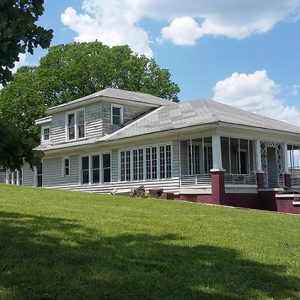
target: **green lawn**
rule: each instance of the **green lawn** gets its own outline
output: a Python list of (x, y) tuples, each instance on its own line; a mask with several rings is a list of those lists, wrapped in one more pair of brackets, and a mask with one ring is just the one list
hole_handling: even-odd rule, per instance
[(168, 201), (111, 196), (28, 188), (0, 185), (0, 299), (207, 299), (300, 299), (300, 217), (269, 212), (234, 209), (201, 205), (176, 201)]

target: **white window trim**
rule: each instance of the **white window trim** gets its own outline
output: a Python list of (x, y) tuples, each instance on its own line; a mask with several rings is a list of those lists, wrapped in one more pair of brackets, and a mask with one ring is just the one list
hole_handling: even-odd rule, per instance
[[(42, 126), (41, 129), (41, 141), (46, 143), (49, 142), (50, 142), (51, 136), (51, 127), (49, 126)], [(44, 139), (44, 129), (48, 129), (47, 128), (49, 129), (49, 139), (47, 140)]]
[(112, 104), (111, 105), (111, 125), (115, 125), (118, 126), (115, 124), (113, 124), (113, 108), (120, 108), (120, 120), (121, 124), (120, 125), (124, 124), (123, 123), (123, 107), (122, 105)]
[[(173, 152), (174, 144), (173, 146), (173, 141), (170, 141), (161, 143), (154, 144), (150, 144), (119, 149), (118, 152), (118, 182), (123, 182), (121, 183), (130, 182), (143, 182), (157, 180), (169, 180), (174, 177), (173, 176), (173, 159), (174, 157)], [(167, 146), (170, 145), (171, 147), (171, 176), (168, 178), (160, 178), (160, 158), (159, 160), (160, 154), (159, 147), (162, 146)], [(150, 148), (148, 147), (153, 148), (151, 147), (156, 147), (157, 149), (157, 178), (155, 179), (146, 179), (146, 148)], [(144, 166), (143, 179), (141, 180), (133, 180), (133, 160), (132, 158), (133, 154), (133, 150), (137, 150), (139, 149), (143, 149), (144, 153), (144, 160), (143, 162)], [(121, 181), (121, 152), (125, 152), (130, 150), (131, 154), (131, 180), (129, 181), (127, 180)], [(166, 171), (166, 166), (165, 169)]]
[[(80, 140), (86, 138), (86, 112), (85, 108), (81, 108), (76, 110), (66, 112), (65, 115), (65, 134), (66, 140), (67, 142), (72, 141)], [(80, 138), (78, 136), (77, 116), (77, 113), (81, 111), (83, 111), (84, 115), (84, 136)], [(75, 131), (74, 129), (75, 134), (75, 138), (73, 139), (69, 139), (68, 124), (68, 117), (70, 114), (74, 114), (74, 121)]]
[[(92, 153), (82, 154), (79, 156), (79, 185), (87, 186), (88, 185), (97, 185), (108, 184), (112, 182), (112, 151), (106, 151), (102, 152), (96, 152)], [(103, 154), (110, 154), (110, 171), (111, 169), (110, 176), (110, 182), (103, 182), (103, 165), (102, 161), (103, 157)], [(99, 183), (93, 183), (92, 180), (92, 156), (96, 156), (99, 155)], [(89, 182), (87, 183), (82, 183), (82, 157), (89, 157)]]
[[(66, 157), (62, 157), (62, 177), (70, 177), (71, 175), (71, 163), (70, 156), (64, 156)], [(69, 161), (69, 175), (66, 175), (65, 172), (65, 160), (68, 159)]]

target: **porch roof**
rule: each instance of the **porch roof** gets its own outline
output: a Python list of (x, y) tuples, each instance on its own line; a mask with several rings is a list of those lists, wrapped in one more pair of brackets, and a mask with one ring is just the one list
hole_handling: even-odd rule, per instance
[(214, 101), (201, 99), (174, 104), (157, 109), (152, 113), (141, 118), (137, 121), (106, 137), (105, 140), (109, 141), (158, 132), (184, 128), (204, 124), (216, 123), (220, 122), (232, 124), (259, 128), (279, 131), (300, 134), (300, 127), (295, 126), (276, 120), (263, 116), (240, 109)]

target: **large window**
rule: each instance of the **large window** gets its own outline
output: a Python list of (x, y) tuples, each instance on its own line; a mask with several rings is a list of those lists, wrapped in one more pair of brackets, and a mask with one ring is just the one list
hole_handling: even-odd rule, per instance
[(81, 183), (84, 184), (93, 184), (109, 182), (111, 181), (111, 157), (110, 153), (105, 153), (103, 154), (91, 155), (85, 156), (81, 158)]
[(89, 156), (86, 156), (81, 158), (81, 172), (82, 184), (86, 184), (90, 183), (90, 177), (89, 172), (90, 174), (89, 165)]
[(120, 126), (123, 122), (123, 108), (122, 106), (113, 104), (111, 107), (111, 124), (114, 125), (118, 125)]
[(121, 181), (139, 180), (150, 179), (161, 179), (168, 178), (172, 177), (172, 156), (171, 145), (163, 145), (159, 146), (153, 146), (130, 150), (122, 151), (120, 153), (120, 177)]
[(68, 140), (72, 140), (81, 138), (85, 137), (85, 121), (84, 110), (80, 110), (78, 111), (77, 111), (70, 113), (67, 114), (67, 138)]
[(102, 182), (111, 182), (111, 157), (110, 153), (107, 153), (102, 155), (102, 171), (103, 169), (102, 178)]

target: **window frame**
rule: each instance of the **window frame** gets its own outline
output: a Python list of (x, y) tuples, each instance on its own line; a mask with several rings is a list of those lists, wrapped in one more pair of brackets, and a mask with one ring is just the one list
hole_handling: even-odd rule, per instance
[[(42, 142), (50, 142), (51, 134), (51, 126), (49, 125), (47, 126), (42, 126), (41, 131), (41, 138)], [(49, 129), (49, 138), (47, 139), (45, 139), (44, 129), (45, 131), (45, 129)]]
[[(97, 185), (108, 184), (112, 182), (112, 151), (105, 151), (103, 152), (97, 152), (82, 154), (79, 157), (79, 185)], [(110, 181), (108, 182), (104, 182), (103, 161), (103, 155), (105, 154), (109, 154), (110, 156)], [(82, 180), (83, 179), (82, 172), (82, 158), (84, 157), (89, 157), (89, 170), (88, 168), (89, 174), (89, 182), (87, 183), (83, 183)], [(99, 182), (93, 182), (93, 170), (96, 170), (96, 168), (93, 169), (92, 160), (93, 155), (94, 156), (99, 156)]]
[[(66, 157), (62, 157), (62, 177), (70, 177), (71, 175), (71, 163), (70, 156), (64, 156)], [(69, 160), (69, 167), (68, 165), (69, 170), (69, 174), (67, 175), (65, 171), (66, 170), (65, 161), (68, 160)]]
[[(121, 105), (115, 104), (111, 104), (111, 125), (114, 126), (121, 126), (123, 123), (123, 106)], [(113, 121), (113, 108), (120, 108), (120, 124), (114, 124)]]
[[(66, 112), (65, 115), (65, 132), (66, 140), (67, 142), (72, 141), (80, 140), (86, 138), (86, 112), (85, 108), (81, 108), (76, 110)], [(77, 114), (82, 111), (83, 111), (83, 116), (84, 122), (83, 120), (84, 130), (84, 135), (83, 137), (79, 137), (78, 120)], [(69, 136), (69, 128), (68, 123), (69, 115), (71, 115), (74, 114), (74, 139), (70, 139)]]
[[(173, 150), (174, 145), (172, 141), (166, 141), (168, 142), (154, 144), (150, 144), (120, 149), (118, 151), (118, 182), (130, 182), (143, 181), (164, 180), (168, 180), (173, 177), (173, 157), (174, 159)], [(170, 146), (171, 164), (170, 177), (165, 176), (164, 178), (160, 178), (160, 149), (161, 145), (165, 147), (165, 152), (167, 146)], [(133, 178), (133, 150), (143, 149), (143, 179), (139, 179), (135, 180)], [(125, 180), (122, 180), (121, 171), (121, 153), (124, 152), (126, 156), (126, 151), (130, 151), (130, 156), (131, 160), (130, 162), (131, 166), (130, 173), (130, 180), (126, 180), (126, 170), (125, 173)], [(151, 178), (147, 179), (147, 162), (146, 151), (147, 147), (151, 149), (150, 154), (151, 177)], [(154, 173), (153, 174), (152, 161), (152, 149), (156, 147), (156, 178), (152, 178)], [(165, 172), (167, 176), (166, 164), (165, 167)], [(126, 164), (126, 158), (125, 159), (125, 166)]]

